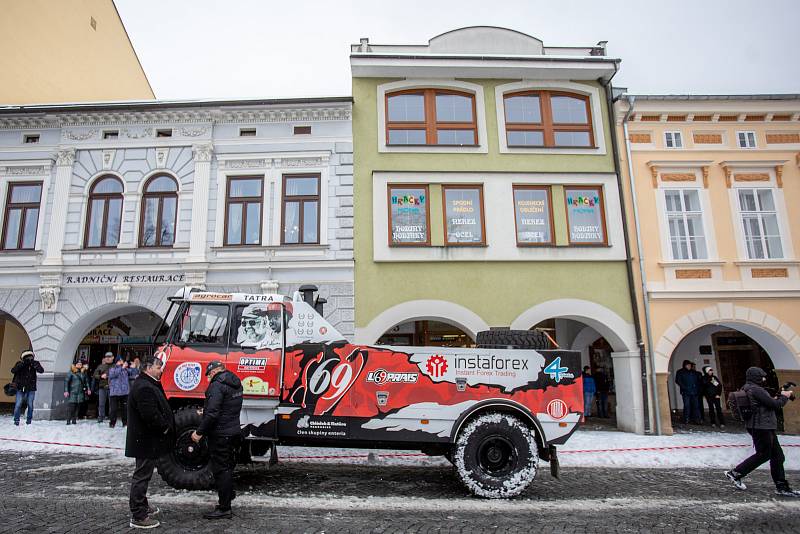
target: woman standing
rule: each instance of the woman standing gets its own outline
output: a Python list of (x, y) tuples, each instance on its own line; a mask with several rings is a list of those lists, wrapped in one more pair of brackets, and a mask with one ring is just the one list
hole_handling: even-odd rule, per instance
[(66, 379), (64, 396), (67, 400), (69, 405), (69, 410), (67, 424), (68, 425), (77, 423), (76, 419), (79, 405), (84, 402), (88, 391), (86, 376), (82, 371), (82, 364), (80, 361), (71, 366), (71, 371)]

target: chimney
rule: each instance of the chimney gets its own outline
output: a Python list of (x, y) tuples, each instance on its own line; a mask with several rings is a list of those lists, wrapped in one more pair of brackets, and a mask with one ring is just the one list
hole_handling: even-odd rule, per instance
[(369, 51), (369, 38), (361, 38), (360, 41), (360, 45), (359, 52), (364, 53), (370, 52)]

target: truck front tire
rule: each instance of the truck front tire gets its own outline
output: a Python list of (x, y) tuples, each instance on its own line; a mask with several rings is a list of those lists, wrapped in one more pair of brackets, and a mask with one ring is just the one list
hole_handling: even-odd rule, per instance
[(539, 458), (537, 445), (532, 430), (519, 418), (507, 413), (491, 412), (479, 416), (469, 422), (462, 430), (457, 438), (453, 455), (454, 464), (461, 482), (474, 494), (487, 498), (508, 498), (518, 495), (524, 491), (534, 479), (538, 468)]
[(196, 444), (191, 439), (191, 435), (198, 427), (202, 418), (197, 412), (197, 407), (185, 407), (178, 410), (175, 414), (176, 440), (172, 450), (157, 460), (158, 473), (167, 484), (176, 489), (199, 490), (207, 490), (213, 488), (213, 476), (210, 470), (208, 446), (205, 439)]

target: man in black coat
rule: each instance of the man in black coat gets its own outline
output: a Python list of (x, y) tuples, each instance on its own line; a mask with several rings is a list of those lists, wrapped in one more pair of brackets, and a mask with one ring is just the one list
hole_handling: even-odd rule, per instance
[(128, 422), (125, 455), (136, 459), (136, 467), (132, 477), (130, 493), (131, 527), (138, 528), (155, 528), (161, 523), (152, 517), (159, 513), (158, 508), (150, 507), (147, 498), (147, 489), (156, 464), (156, 459), (169, 451), (175, 440), (175, 429), (173, 412), (166, 398), (160, 379), (163, 369), (162, 361), (149, 355), (142, 363), (141, 371), (131, 387), (128, 402)]
[(26, 424), (31, 424), (33, 415), (35, 395), (37, 388), (37, 373), (43, 373), (44, 370), (40, 362), (36, 361), (34, 352), (31, 350), (25, 350), (20, 356), (20, 361), (16, 362), (11, 371), (13, 377), (12, 382), (17, 388), (14, 411), (13, 416), (15, 425), (19, 426), (23, 403), (27, 405), (27, 411)]
[(745, 422), (745, 428), (752, 437), (755, 453), (746, 459), (732, 470), (724, 473), (738, 488), (745, 491), (746, 487), (742, 480), (747, 475), (765, 462), (769, 461), (771, 475), (776, 487), (776, 493), (783, 496), (800, 497), (800, 492), (793, 491), (786, 480), (783, 463), (785, 458), (776, 434), (777, 426), (777, 411), (787, 404), (794, 392), (788, 391), (782, 391), (775, 399), (763, 388), (767, 375), (760, 367), (750, 367), (746, 373), (747, 382), (741, 389), (747, 393), (752, 409), (751, 415)]
[(199, 442), (204, 436), (208, 436), (211, 469), (217, 488), (219, 503), (214, 510), (203, 515), (207, 519), (232, 518), (231, 502), (235, 494), (233, 487), (233, 471), (236, 464), (236, 454), (241, 442), (240, 414), (243, 400), (243, 389), (240, 379), (233, 373), (226, 370), (223, 363), (219, 361), (211, 361), (206, 368), (206, 375), (210, 382), (205, 394), (205, 401), (202, 420), (198, 428), (191, 436), (194, 441)]

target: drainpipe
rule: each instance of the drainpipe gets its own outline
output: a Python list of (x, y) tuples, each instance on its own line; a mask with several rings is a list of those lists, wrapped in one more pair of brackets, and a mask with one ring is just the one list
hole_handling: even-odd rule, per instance
[[(644, 408), (646, 415), (644, 419), (645, 432), (653, 432), (650, 422), (652, 410), (647, 384), (647, 358), (639, 319), (638, 302), (634, 288), (634, 277), (628, 229), (627, 214), (625, 207), (621, 169), (619, 159), (619, 149), (616, 132), (614, 116), (614, 110), (611, 81), (612, 76), (607, 82), (600, 77), (599, 82), (605, 89), (609, 119), (609, 127), (610, 131), (614, 164), (617, 181), (623, 229), (624, 242), (626, 254), (626, 265), (630, 302), (634, 320), (635, 333), (637, 346), (639, 350), (640, 363), (642, 371), (642, 386)], [(661, 434), (657, 423), (656, 432)], [(615, 64), (615, 73), (617, 68)]]
[(638, 254), (639, 267), (641, 276), (641, 289), (643, 296), (647, 350), (649, 356), (651, 389), (652, 393), (652, 404), (655, 408), (651, 411), (654, 415), (656, 434), (661, 436), (662, 432), (661, 418), (658, 397), (658, 389), (653, 346), (649, 296), (647, 288), (647, 282), (641, 236), (641, 231), (638, 208), (638, 204), (636, 200), (636, 189), (632, 161), (628, 122), (633, 113), (635, 100), (635, 95), (625, 95), (629, 108), (622, 120), (625, 143), (626, 155), (629, 177), (629, 186), (631, 191), (633, 212)]

